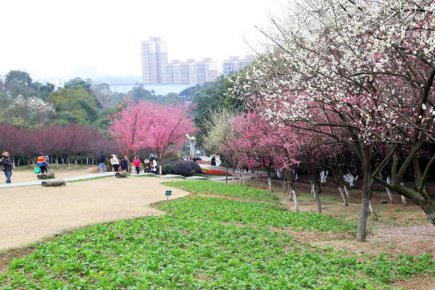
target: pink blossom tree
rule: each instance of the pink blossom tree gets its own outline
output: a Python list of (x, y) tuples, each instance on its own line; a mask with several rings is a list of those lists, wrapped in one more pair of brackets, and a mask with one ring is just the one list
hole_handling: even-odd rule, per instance
[(119, 148), (131, 154), (138, 150), (146, 147), (147, 141), (149, 134), (148, 130), (151, 124), (152, 116), (155, 112), (150, 108), (153, 108), (154, 104), (143, 102), (133, 103), (135, 102), (129, 102), (126, 107), (116, 114), (112, 123), (109, 128), (109, 132), (113, 137)]
[(116, 114), (109, 131), (120, 148), (131, 154), (141, 149), (148, 148), (153, 150), (160, 159), (173, 152), (180, 149), (186, 142), (186, 134), (193, 134), (196, 130), (189, 116), (187, 107), (183, 105), (162, 105), (150, 102), (143, 101), (135, 103), (133, 102), (128, 103), (126, 107)]
[(272, 190), (271, 171), (274, 168), (290, 173), (286, 175), (289, 179), (289, 195), (292, 196), (295, 203), (295, 209), (298, 210), (296, 192), (293, 185), (293, 168), (299, 164), (298, 158), (300, 142), (301, 141), (294, 128), (288, 127), (283, 127), (272, 123), (260, 115), (253, 113), (249, 113), (245, 115), (238, 115), (229, 120), (231, 128), (230, 133), (222, 144), (222, 152), (232, 158), (234, 164), (239, 167), (246, 166), (251, 169), (260, 167), (265, 168), (268, 174), (268, 181), (269, 189)]

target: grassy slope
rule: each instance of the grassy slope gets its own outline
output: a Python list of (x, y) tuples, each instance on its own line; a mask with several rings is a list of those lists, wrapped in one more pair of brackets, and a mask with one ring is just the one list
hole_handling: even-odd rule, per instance
[[(179, 181), (166, 184), (201, 194), (210, 194), (214, 196), (195, 195), (187, 198), (159, 204), (158, 208), (167, 212), (165, 216), (95, 225), (75, 231), (71, 234), (60, 236), (49, 242), (39, 244), (35, 252), (23, 258), (12, 261), (7, 272), (0, 276), (1, 289), (30, 288), (62, 288), (66, 286), (73, 288), (125, 288), (130, 286), (142, 289), (157, 288), (258, 288), (287, 289), (310, 288), (334, 289), (386, 288), (391, 281), (417, 273), (434, 272), (431, 256), (414, 257), (404, 256), (394, 260), (383, 254), (374, 259), (357, 257), (349, 253), (313, 248), (299, 241), (285, 231), (289, 226), (294, 230), (353, 232), (354, 225), (330, 217), (307, 213), (295, 213), (284, 211), (279, 207), (277, 197), (266, 191), (206, 181)], [(220, 194), (223, 198), (213, 197)]]

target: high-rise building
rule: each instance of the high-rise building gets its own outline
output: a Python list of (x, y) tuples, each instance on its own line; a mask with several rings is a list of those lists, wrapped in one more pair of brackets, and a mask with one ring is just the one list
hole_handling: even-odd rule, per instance
[(164, 78), (164, 74), (163, 67), (167, 64), (168, 60), (167, 46), (166, 42), (162, 41), (157, 37), (150, 37), (149, 41), (143, 41), (141, 45), (142, 67), (143, 79), (142, 77), (143, 83), (154, 84), (163, 83)]
[(180, 84), (186, 84), (191, 85), (202, 84), (206, 82), (210, 82), (216, 80), (217, 74), (216, 63), (210, 58), (206, 58), (200, 61), (195, 61), (195, 59), (189, 59), (184, 62), (180, 62), (179, 60), (175, 60), (165, 66), (164, 65), (165, 78), (164, 83)]
[(186, 61), (182, 62), (175, 60), (168, 64), (168, 59), (167, 44), (158, 37), (152, 37), (147, 41), (143, 41), (141, 44), (142, 68), (143, 77), (142, 78), (143, 83), (148, 84), (184, 84), (191, 85), (202, 84), (206, 82), (210, 82), (216, 80), (217, 76), (217, 64), (210, 58), (205, 58), (199, 61), (195, 61), (195, 59), (187, 59)]
[(241, 59), (237, 56), (232, 56), (228, 59), (223, 61), (223, 74), (225, 78), (229, 77), (232, 74), (244, 68), (248, 65), (253, 61), (255, 57), (251, 55), (247, 56), (246, 56), (242, 59)]

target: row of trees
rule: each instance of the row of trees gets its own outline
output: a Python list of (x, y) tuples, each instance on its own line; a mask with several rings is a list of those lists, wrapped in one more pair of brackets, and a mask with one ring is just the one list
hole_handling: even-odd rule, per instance
[(113, 92), (107, 83), (93, 83), (92, 79), (83, 80), (77, 77), (66, 82), (63, 87), (56, 89), (54, 85), (49, 83), (43, 84), (33, 80), (28, 73), (14, 70), (8, 73), (3, 81), (0, 77), (0, 122), (13, 124), (22, 127), (35, 128), (51, 124), (63, 125), (72, 124), (79, 124), (97, 127), (106, 131), (109, 125), (108, 119), (117, 111), (118, 104), (128, 100), (138, 101), (143, 100), (164, 104), (173, 104), (183, 102), (184, 98), (179, 97), (176, 93), (171, 93), (164, 96), (158, 95), (153, 91), (149, 91), (138, 85), (126, 93)]
[[(302, 0), (285, 19), (272, 19), (272, 31), (262, 31), (268, 39), (268, 52), (259, 56), (258, 61), (245, 73), (234, 78), (228, 93), (231, 97), (242, 100), (251, 111), (255, 112), (271, 124), (273, 131), (289, 130), (288, 136), (298, 135), (290, 142), (291, 146), (308, 153), (298, 158), (294, 155), (283, 165), (276, 166), (291, 167), (293, 158), (308, 163), (314, 158), (310, 152), (321, 152), (330, 162), (337, 156), (331, 151), (320, 149), (326, 145), (351, 152), (357, 159), (362, 177), (362, 203), (357, 241), (366, 240), (366, 228), (373, 183), (377, 181), (391, 190), (411, 199), (424, 210), (431, 222), (435, 225), (435, 205), (426, 191), (425, 182), (435, 161), (434, 147), (435, 59), (435, 26), (433, 17), (435, 8), (431, 0), (386, 0), (380, 1)], [(413, 173), (413, 187), (402, 182), (409, 172)], [(258, 160), (258, 149), (255, 145), (251, 150)], [(427, 162), (420, 162), (422, 155), (427, 155)], [(287, 143), (283, 140), (278, 143), (285, 149)], [(387, 182), (383, 174), (389, 174), (391, 181)], [(273, 139), (264, 134), (264, 139)]]
[[(184, 99), (175, 94), (164, 96), (157, 95), (154, 91), (145, 90), (142, 86), (136, 86), (126, 94), (112, 92), (108, 84), (93, 84), (92, 80), (72, 79), (56, 90), (52, 84), (43, 85), (38, 82), (34, 82), (28, 73), (19, 71), (9, 71), (4, 80), (0, 79), (0, 121), (2, 133), (6, 136), (0, 143), (0, 149), (11, 151), (18, 164), (32, 162), (32, 157), (39, 152), (48, 152), (62, 159), (66, 156), (86, 156), (100, 150), (108, 149), (113, 150), (118, 149), (123, 153), (131, 153), (139, 149), (147, 148), (159, 156), (163, 156), (178, 149), (185, 141), (185, 133), (193, 133), (193, 123), (187, 123), (183, 120), (176, 119), (186, 113), (186, 108), (177, 109), (173, 106), (165, 107), (164, 104), (177, 104), (182, 103)], [(119, 124), (130, 121), (128, 110), (132, 109), (132, 103), (138, 103), (136, 114), (147, 118), (146, 127), (142, 127), (136, 132), (140, 135), (132, 137), (125, 126)], [(145, 135), (147, 140), (140, 143), (130, 140)], [(114, 137), (116, 142), (112, 142), (109, 137)], [(170, 132), (164, 130), (176, 130)]]
[(9, 151), (16, 165), (29, 164), (33, 164), (34, 160), (39, 153), (49, 154), (53, 162), (69, 163), (78, 158), (86, 158), (90, 163), (95, 156), (102, 150), (109, 152), (115, 149), (112, 143), (97, 129), (80, 125), (56, 126), (49, 126), (38, 129), (27, 129), (21, 128), (8, 124), (0, 124), (0, 131), (3, 137), (0, 140), (0, 148)]
[(13, 124), (21, 127), (36, 128), (50, 124), (65, 125), (69, 124), (98, 125), (99, 116), (102, 112), (103, 107), (91, 89), (91, 83), (77, 78), (65, 83), (63, 88), (56, 90), (53, 84), (48, 83), (44, 85), (38, 82), (34, 82), (28, 73), (19, 71), (9, 71), (3, 83), (0, 79), (0, 122)]

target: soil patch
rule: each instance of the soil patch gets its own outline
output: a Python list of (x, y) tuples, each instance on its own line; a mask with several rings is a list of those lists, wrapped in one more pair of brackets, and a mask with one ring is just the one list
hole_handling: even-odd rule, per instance
[[(375, 256), (382, 252), (391, 254), (395, 256), (402, 254), (419, 255), (427, 253), (435, 257), (435, 228), (427, 219), (424, 213), (419, 206), (411, 204), (406, 207), (398, 202), (394, 204), (384, 204), (384, 198), (383, 193), (379, 193), (374, 200), (374, 207), (379, 217), (379, 221), (374, 221), (372, 217), (369, 217), (367, 242), (362, 243), (354, 241), (354, 237), (342, 235), (336, 235), (328, 233), (323, 234), (308, 232), (295, 232), (294, 236), (301, 241), (310, 243), (311, 245), (325, 247), (331, 246), (338, 250), (345, 250), (359, 254), (367, 254)], [(342, 204), (341, 199), (335, 188), (324, 187), (321, 194), (322, 206), (322, 213), (328, 215), (341, 218), (357, 224), (361, 204), (358, 198), (358, 192), (353, 191), (351, 195), (351, 199), (347, 207)], [(302, 194), (299, 204), (300, 211), (309, 211), (316, 212), (316, 207), (312, 195)], [(285, 208), (293, 211), (293, 202), (289, 202), (287, 193), (282, 193), (282, 203)], [(297, 192), (305, 192), (309, 187), (305, 184), (301, 184)]]
[[(160, 215), (164, 213), (148, 205), (166, 199), (164, 192), (168, 187), (161, 184), (161, 179), (149, 177), (132, 177), (121, 179), (111, 177), (102, 179), (68, 183), (63, 187), (52, 187), (46, 188), (39, 186), (34, 186), (0, 189), (0, 251), (24, 246), (65, 231), (92, 224), (139, 217)], [(174, 188), (171, 199), (186, 196), (187, 192)]]

